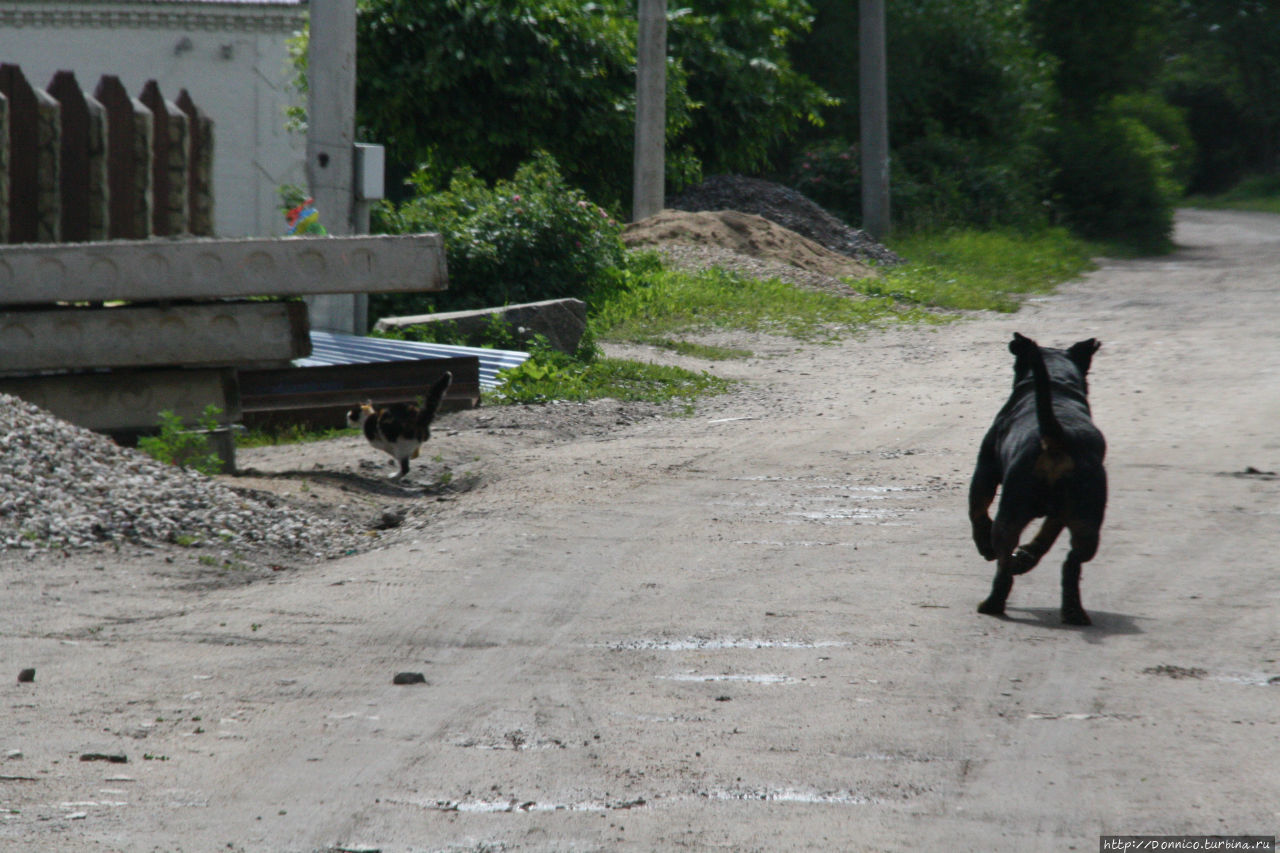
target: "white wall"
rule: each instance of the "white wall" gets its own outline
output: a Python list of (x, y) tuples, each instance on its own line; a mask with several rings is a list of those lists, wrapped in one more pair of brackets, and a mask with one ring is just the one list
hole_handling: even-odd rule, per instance
[(33, 87), (44, 88), (57, 70), (73, 70), (82, 88), (91, 95), (102, 74), (115, 74), (135, 98), (149, 79), (156, 79), (165, 97), (174, 102), (183, 88), (214, 122), (214, 221), (218, 237), (279, 235), (288, 228), (278, 207), (277, 187), (287, 183), (305, 186), (306, 135), (285, 130), (285, 107), (304, 104), (301, 96), (289, 86), (286, 40), (303, 25), (305, 6), (295, 0), (220, 2), (173, 2), (165, 0), (122, 2), (51, 2), (47, 0), (6, 0), (0, 10), (0, 61), (20, 65)]

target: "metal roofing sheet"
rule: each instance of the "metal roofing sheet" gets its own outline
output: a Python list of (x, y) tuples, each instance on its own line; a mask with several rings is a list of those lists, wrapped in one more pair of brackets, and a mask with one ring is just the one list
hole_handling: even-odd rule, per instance
[(293, 365), (300, 367), (371, 363), (465, 356), (476, 356), (480, 361), (480, 383), (482, 387), (494, 387), (497, 383), (496, 375), (499, 370), (517, 366), (529, 358), (528, 352), (385, 339), (317, 331), (310, 332), (313, 353), (307, 358), (294, 360)]

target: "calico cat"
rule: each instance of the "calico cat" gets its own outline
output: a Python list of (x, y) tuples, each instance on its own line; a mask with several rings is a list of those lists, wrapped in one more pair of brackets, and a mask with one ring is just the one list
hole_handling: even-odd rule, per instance
[(422, 406), (406, 403), (395, 403), (375, 408), (370, 401), (350, 410), (347, 415), (348, 424), (361, 430), (372, 447), (390, 454), (398, 465), (398, 472), (390, 478), (398, 481), (406, 476), (409, 470), (409, 460), (418, 457), (421, 445), (429, 439), (429, 426), (452, 379), (452, 374), (446, 371), (431, 387)]

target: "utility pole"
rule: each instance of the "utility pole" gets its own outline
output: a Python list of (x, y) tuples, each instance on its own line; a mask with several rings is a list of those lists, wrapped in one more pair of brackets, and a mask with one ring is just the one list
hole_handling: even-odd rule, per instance
[[(306, 173), (309, 193), (315, 200), (321, 223), (330, 235), (348, 236), (355, 232), (354, 157), (356, 65), (356, 0), (312, 0), (309, 4), (308, 95), (308, 117)], [(317, 329), (347, 333), (365, 334), (367, 295), (354, 294), (307, 297), (312, 326)]]
[(633, 192), (633, 221), (638, 221), (660, 212), (664, 208), (666, 63), (666, 0), (638, 0), (637, 90)]
[(884, 0), (859, 0), (859, 32), (860, 36), (859, 69), (860, 129), (862, 153), (862, 228), (878, 240), (887, 237), (890, 229), (890, 192)]

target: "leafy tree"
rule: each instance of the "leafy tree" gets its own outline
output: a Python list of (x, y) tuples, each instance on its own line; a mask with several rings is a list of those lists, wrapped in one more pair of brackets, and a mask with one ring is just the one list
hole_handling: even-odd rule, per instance
[[(934, 225), (944, 222), (1024, 222), (1040, 218), (1046, 168), (1038, 144), (1050, 119), (1050, 64), (1031, 45), (1019, 0), (897, 0), (886, 5), (890, 133), (895, 220), (901, 225)], [(858, 5), (844, 0), (815, 0), (817, 18), (812, 32), (792, 48), (797, 68), (841, 99), (824, 132), (806, 137), (790, 173), (794, 181), (818, 167), (824, 172), (821, 183), (806, 182), (806, 193), (856, 220), (860, 204), (856, 194), (858, 159), (848, 143), (858, 139)], [(827, 173), (836, 165), (851, 173), (843, 181)], [(841, 162), (820, 158), (824, 149), (835, 151)], [(844, 187), (824, 194), (822, 184)]]
[(1171, 0), (1170, 23), (1162, 86), (1169, 100), (1185, 109), (1197, 146), (1197, 158), (1192, 179), (1192, 191), (1221, 191), (1248, 172), (1274, 173), (1280, 170), (1280, 3), (1275, 0)]
[(754, 174), (767, 170), (779, 144), (803, 130), (822, 126), (821, 113), (837, 102), (796, 67), (788, 50), (792, 44), (812, 27), (812, 9), (805, 0), (695, 0), (670, 15), (668, 38), (669, 54), (676, 58), (687, 74), (688, 93), (695, 106), (688, 129), (680, 137), (700, 160), (704, 173), (732, 172)]
[[(392, 160), (427, 166), (427, 174), (439, 183), (460, 166), (469, 166), (487, 180), (510, 176), (518, 164), (544, 149), (561, 163), (567, 178), (604, 204), (615, 205), (630, 196), (634, 138), (636, 24), (634, 3), (622, 0), (581, 3), (570, 0), (361, 0), (358, 24), (358, 115), (363, 135), (386, 143)], [(829, 102), (824, 92), (793, 69), (785, 49), (791, 37), (809, 25), (808, 8), (802, 0), (696, 0), (669, 15), (667, 93), (667, 178), (675, 189), (698, 179), (703, 169), (740, 171), (763, 168), (770, 148), (804, 124), (818, 121), (817, 110)]]
[[(630, 183), (634, 106), (635, 22), (606, 5), (554, 0), (361, 0), (357, 31), (358, 115), (363, 135), (386, 143), (391, 158), (407, 165), (422, 164), (437, 182), (465, 165), (489, 180), (512, 175), (517, 165), (541, 148), (555, 155), (574, 179), (603, 201), (616, 202)], [(687, 125), (690, 105), (679, 66), (674, 66), (669, 84), (668, 140)], [(678, 170), (687, 158), (677, 149), (672, 157)]]
[(1084, 236), (1125, 242), (1147, 251), (1167, 246), (1172, 232), (1173, 210), (1186, 179), (1179, 146), (1189, 140), (1181, 116), (1151, 97), (1166, 37), (1160, 25), (1163, 0), (1028, 0), (1027, 15), (1038, 43), (1054, 58), (1058, 116), (1053, 135), (1044, 142), (1055, 170), (1051, 186), (1056, 213)]
[(1105, 105), (1111, 96), (1148, 89), (1158, 69), (1162, 40), (1159, 29), (1161, 0), (1026, 0), (1026, 15), (1038, 44), (1056, 62), (1053, 76), (1061, 112), (1079, 118)]

